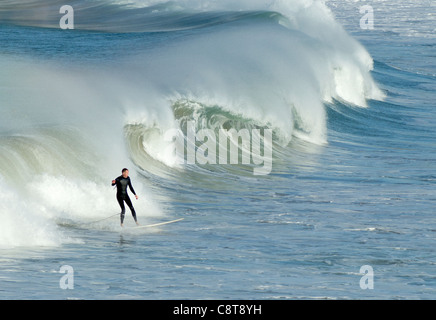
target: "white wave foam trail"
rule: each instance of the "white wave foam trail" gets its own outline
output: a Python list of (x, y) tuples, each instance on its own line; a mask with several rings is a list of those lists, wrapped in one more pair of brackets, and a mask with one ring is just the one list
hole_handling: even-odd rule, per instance
[(1, 221), (0, 228), (0, 248), (6, 248), (28, 246), (47, 246), (51, 247), (73, 242), (77, 242), (80, 240), (67, 238), (57, 227), (51, 218), (51, 215), (42, 204), (36, 201), (29, 201), (19, 192), (15, 192), (8, 186), (0, 182), (0, 217)]
[[(43, 175), (28, 184), (27, 188), (32, 195), (44, 208), (53, 212), (53, 217), (58, 220), (80, 221), (83, 226), (90, 222), (108, 217), (115, 214), (120, 211), (115, 198), (115, 189), (108, 187), (107, 183), (101, 183), (90, 180), (77, 179), (60, 176), (55, 177), (47, 175)], [(160, 216), (159, 207), (153, 204), (152, 196), (138, 181), (138, 184), (134, 183), (136, 192), (141, 196), (141, 201), (134, 203), (136, 209), (140, 220), (152, 216)], [(114, 223), (112, 227), (118, 227), (118, 223)]]

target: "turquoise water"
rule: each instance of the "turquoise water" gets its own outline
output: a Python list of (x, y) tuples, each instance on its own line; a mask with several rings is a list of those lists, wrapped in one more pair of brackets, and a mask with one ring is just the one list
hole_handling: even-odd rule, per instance
[[(196, 2), (185, 1), (180, 9), (167, 5), (145, 8), (111, 6), (76, 10), (76, 29), (64, 31), (55, 26), (59, 18), (44, 1), (38, 9), (48, 13), (45, 21), (22, 22), (2, 13), (15, 8), (0, 8), (0, 153), (0, 299), (434, 299), (436, 295), (435, 258), (436, 145), (434, 29), (427, 0), (393, 6), (391, 1), (376, 2), (375, 30), (359, 29), (359, 3), (331, 1), (326, 6), (300, 0), (286, 6), (265, 7), (260, 2), (233, 4), (226, 13), (218, 5), (199, 9)], [(191, 119), (211, 129), (218, 125), (241, 128), (268, 127), (274, 129), (273, 168), (269, 175), (254, 176), (251, 167), (240, 165), (174, 165), (172, 154), (164, 153), (162, 133)], [(140, 223), (148, 224), (182, 218), (182, 222), (149, 229), (121, 229), (116, 214), (119, 209), (110, 182), (126, 165), (130, 170), (134, 187), (141, 198), (134, 202)], [(362, 290), (360, 267), (372, 266), (374, 290)], [(62, 265), (74, 269), (74, 289), (61, 289)], [(318, 17), (331, 11), (335, 15), (320, 24)], [(134, 226), (127, 211), (126, 226)], [(71, 6), (83, 7), (79, 0)], [(342, 24), (349, 34), (339, 31)], [(308, 10), (297, 10), (306, 3)]]

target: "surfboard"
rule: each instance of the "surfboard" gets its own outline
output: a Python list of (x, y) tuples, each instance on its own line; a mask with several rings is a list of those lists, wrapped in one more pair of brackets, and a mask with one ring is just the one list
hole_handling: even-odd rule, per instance
[(130, 229), (137, 229), (148, 228), (160, 226), (175, 223), (184, 220), (184, 218), (182, 218), (180, 219), (175, 220), (159, 223), (153, 224), (141, 226), (130, 227)]

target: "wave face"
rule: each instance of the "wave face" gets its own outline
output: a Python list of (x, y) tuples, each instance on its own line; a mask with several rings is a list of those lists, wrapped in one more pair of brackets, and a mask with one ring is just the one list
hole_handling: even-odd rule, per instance
[[(75, 13), (75, 30), (66, 34), (59, 30), (59, 9), (65, 1), (7, 1), (0, 3), (1, 39), (6, 45), (0, 50), (0, 93), (1, 105), (0, 168), (2, 203), (13, 203), (17, 206), (0, 207), (2, 218), (0, 245), (55, 245), (71, 241), (58, 230), (56, 221), (64, 219), (83, 220), (103, 217), (115, 210), (112, 191), (106, 185), (127, 163), (137, 168), (137, 172), (168, 176), (170, 172), (212, 173), (193, 166), (180, 165), (171, 149), (172, 142), (164, 139), (168, 130), (185, 130), (187, 121), (193, 121), (205, 128), (217, 129), (268, 128), (273, 130), (273, 155), (280, 158), (293, 139), (320, 146), (328, 142), (327, 121), (325, 105), (338, 100), (349, 106), (366, 108), (368, 99), (383, 99), (383, 94), (372, 78), (373, 61), (366, 49), (346, 33), (323, 2), (307, 0), (278, 1), (70, 1)], [(147, 206), (155, 214), (162, 214), (161, 205), (150, 196)], [(234, 175), (245, 174), (242, 166), (227, 172)], [(32, 235), (34, 229), (43, 234), (37, 242)], [(23, 216), (21, 220), (9, 219), (18, 212)], [(19, 195), (24, 193), (27, 200), (21, 201)]]

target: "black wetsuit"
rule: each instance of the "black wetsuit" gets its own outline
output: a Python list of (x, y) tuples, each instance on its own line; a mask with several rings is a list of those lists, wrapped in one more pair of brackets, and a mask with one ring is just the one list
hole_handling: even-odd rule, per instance
[(131, 183), (130, 177), (124, 178), (123, 176), (119, 176), (119, 177), (115, 179), (115, 184), (112, 184), (112, 186), (116, 185), (117, 187), (117, 199), (122, 211), (121, 212), (121, 223), (123, 223), (125, 214), (125, 209), (124, 202), (127, 204), (130, 209), (135, 222), (137, 221), (136, 214), (135, 210), (129, 197), (127, 191), (127, 187), (129, 187), (131, 191), (135, 196), (136, 194)]

